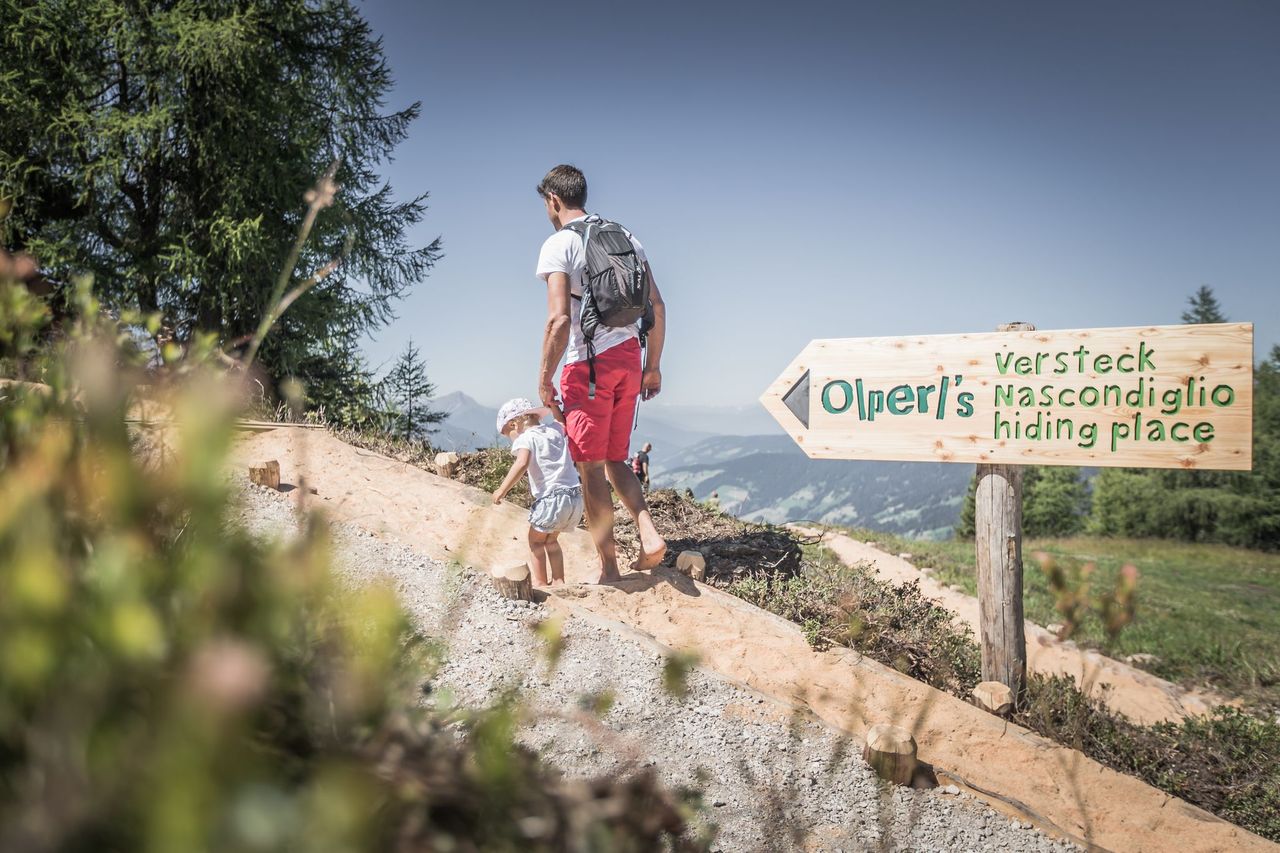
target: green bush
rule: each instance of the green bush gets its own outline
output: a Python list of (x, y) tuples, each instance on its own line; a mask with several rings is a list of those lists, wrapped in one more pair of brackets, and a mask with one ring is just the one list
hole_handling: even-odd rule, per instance
[[(509, 445), (497, 446), (479, 449), (472, 452), (460, 454), (455, 478), (466, 484), (491, 493), (500, 486), (515, 460)], [(521, 477), (505, 498), (508, 502), (527, 508), (532, 506), (533, 500), (527, 477)]]
[(1107, 710), (1103, 705), (1082, 695), (1071, 679), (1030, 677), (1025, 702), (1015, 714), (1015, 721), (1041, 734), (1080, 751), (1102, 763), (1203, 808), (1271, 840), (1280, 840), (1280, 725), (1273, 719), (1261, 719), (1230, 707), (1220, 707), (1204, 718), (1192, 717), (1182, 722), (1140, 726)]
[(964, 696), (979, 680), (980, 659), (970, 631), (956, 627), (950, 612), (924, 597), (916, 584), (895, 585), (875, 578), (874, 570), (864, 565), (844, 566), (826, 549), (811, 549), (798, 575), (780, 573), (741, 579), (727, 589), (731, 593), (800, 625), (811, 645), (820, 648), (839, 645), (852, 648), (939, 689)]
[[(203, 370), (199, 350), (169, 351), (165, 370), (145, 374), (120, 342), (128, 335), (98, 319), (92, 301), (81, 294), (82, 318), (61, 349), (42, 360), (46, 385), (0, 387), (0, 849), (30, 851), (543, 850), (692, 848), (681, 835), (691, 799), (662, 790), (651, 772), (584, 783), (566, 782), (513, 742), (520, 709), (510, 701), (483, 712), (421, 710), (415, 694), (435, 664), (428, 643), (414, 635), (390, 588), (339, 590), (331, 583), (325, 523), (309, 514), (303, 532), (289, 543), (261, 543), (231, 523), (235, 496), (224, 467), (234, 409), (226, 382)], [(174, 427), (146, 436), (131, 431), (126, 417), (139, 384), (168, 387)], [(0, 318), (0, 357), (30, 359), (29, 337), (14, 333), (14, 313)], [(0, 300), (32, 306), (19, 289), (0, 281)]]

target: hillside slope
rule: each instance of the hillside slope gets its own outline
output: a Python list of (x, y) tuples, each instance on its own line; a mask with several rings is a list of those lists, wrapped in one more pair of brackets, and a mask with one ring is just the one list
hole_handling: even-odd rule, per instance
[[(1140, 782), (849, 650), (814, 651), (797, 625), (666, 569), (652, 573), (627, 575), (618, 583), (607, 585), (576, 584), (556, 590), (549, 603), (566, 611), (623, 624), (646, 634), (665, 649), (693, 651), (705, 667), (756, 690), (812, 712), (829, 724), (861, 737), (875, 723), (892, 720), (913, 730), (921, 757), (944, 779), (950, 778), (1063, 835), (1115, 850), (1164, 851), (1172, 837), (1186, 853), (1232, 850), (1276, 851), (1277, 846)], [(511, 506), (493, 507), (482, 492), (350, 445), (319, 431), (278, 429), (246, 437), (235, 448), (234, 459), (241, 466), (266, 458), (280, 461), (284, 483), (297, 484), (303, 476), (316, 493), (298, 489), (301, 499), (316, 502), (338, 518), (411, 544), (425, 555), (487, 567), (524, 559), (525, 513)], [(576, 582), (592, 574), (591, 543), (585, 530), (562, 535), (568, 578)]]

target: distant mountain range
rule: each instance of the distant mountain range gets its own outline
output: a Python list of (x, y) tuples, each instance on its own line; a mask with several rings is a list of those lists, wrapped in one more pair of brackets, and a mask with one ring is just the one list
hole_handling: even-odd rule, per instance
[[(746, 519), (777, 523), (806, 520), (863, 526), (921, 538), (947, 537), (958, 517), (973, 466), (926, 463), (824, 461), (809, 460), (786, 434), (738, 434), (741, 429), (778, 429), (760, 406), (733, 408), (664, 405), (656, 401), (641, 404), (631, 449), (652, 442), (651, 468), (655, 487), (690, 488), (700, 500), (717, 491), (723, 509)], [(502, 443), (495, 429), (496, 407), (485, 406), (464, 393), (456, 392), (433, 399), (431, 405), (448, 416), (431, 437), (434, 446), (465, 451)]]
[(497, 409), (484, 406), (462, 392), (455, 392), (432, 399), (429, 404), (432, 408), (447, 415), (446, 421), (436, 427), (430, 437), (431, 445), (447, 450), (468, 451), (493, 445), (501, 439), (495, 428)]
[(973, 471), (973, 466), (926, 463), (809, 460), (786, 435), (718, 436), (666, 455), (655, 452), (651, 463), (655, 487), (690, 488), (701, 500), (717, 491), (722, 509), (746, 519), (776, 523), (805, 520), (862, 526), (916, 538), (946, 538), (955, 524)]
[[(495, 428), (497, 408), (484, 405), (462, 392), (455, 392), (432, 399), (430, 406), (447, 414), (447, 418), (430, 437), (432, 444), (443, 449), (465, 451), (494, 445), (502, 441)], [(647, 441), (667, 452), (689, 447), (714, 436), (716, 432), (699, 429), (689, 425), (715, 423), (702, 407), (691, 407), (688, 413), (680, 407), (664, 407), (654, 403), (641, 403), (636, 429), (633, 435), (632, 448), (636, 449)], [(731, 423), (735, 421), (734, 410), (725, 410), (721, 420)]]

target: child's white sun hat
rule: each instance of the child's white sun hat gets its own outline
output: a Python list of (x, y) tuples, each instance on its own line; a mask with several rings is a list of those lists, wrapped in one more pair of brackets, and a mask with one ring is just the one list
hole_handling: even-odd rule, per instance
[(509, 422), (514, 419), (526, 415), (535, 414), (540, 417), (548, 415), (551, 411), (546, 407), (540, 406), (526, 398), (513, 398), (505, 403), (499, 410), (496, 421), (496, 429), (501, 434)]

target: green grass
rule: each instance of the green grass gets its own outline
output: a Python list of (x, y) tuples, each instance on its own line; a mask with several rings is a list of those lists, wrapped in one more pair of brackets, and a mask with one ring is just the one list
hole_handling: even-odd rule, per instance
[[(1136, 653), (1154, 654), (1158, 660), (1141, 666), (1159, 676), (1189, 686), (1208, 686), (1229, 695), (1241, 697), (1253, 710), (1280, 710), (1280, 555), (1221, 545), (1181, 543), (1161, 540), (1079, 537), (1024, 541), (1024, 600), (1027, 617), (1041, 626), (1062, 621), (1035, 554), (1044, 551), (1062, 564), (1097, 563), (1093, 586), (1098, 591), (1112, 588), (1120, 567), (1131, 562), (1140, 570), (1136, 617), (1107, 652), (1117, 658)], [(848, 531), (856, 538), (878, 542), (886, 551), (912, 553), (914, 565), (936, 567), (938, 579), (976, 595), (975, 556), (972, 541), (929, 542), (903, 539), (883, 532), (860, 529)], [(1105, 634), (1095, 617), (1086, 618), (1073, 638), (1084, 645), (1105, 649)]]

